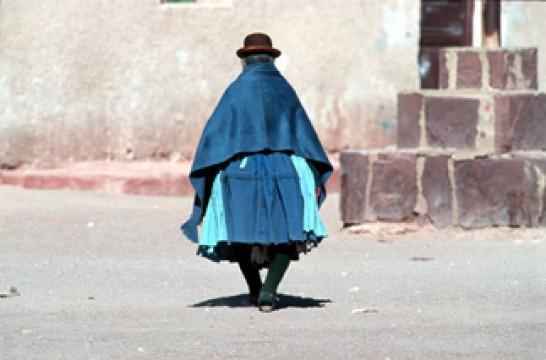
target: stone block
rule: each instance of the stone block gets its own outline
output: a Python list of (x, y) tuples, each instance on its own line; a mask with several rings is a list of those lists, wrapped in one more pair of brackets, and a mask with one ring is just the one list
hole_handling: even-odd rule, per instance
[(439, 89), (439, 76), (438, 72), (439, 68), (439, 53), (442, 49), (434, 46), (420, 46), (419, 49), (418, 60), (421, 68), (420, 85), (420, 89)]
[(444, 148), (475, 149), (476, 144), (477, 124), (478, 126), (480, 101), (476, 99), (469, 98), (447, 97), (426, 97), (425, 102), (426, 132), (427, 142), (429, 146)]
[(414, 148), (419, 146), (420, 140), (420, 116), (423, 103), (423, 95), (416, 93), (400, 93), (398, 96), (398, 115), (397, 138), (397, 145), (401, 148)]
[(524, 49), (512, 50), (508, 49), (494, 50), (487, 51), (487, 58), (489, 65), (489, 86), (494, 89), (509, 90), (534, 89), (538, 89), (537, 58), (537, 48), (526, 48)]
[(482, 65), (479, 52), (471, 51), (457, 52), (457, 64), (456, 89), (478, 89), (482, 87)]
[(7, 171), (5, 170), (0, 172), (0, 184), (14, 186), (23, 186), (25, 177), (23, 172), (19, 171), (12, 171), (14, 170)]
[(498, 49), (492, 49), (461, 47), (447, 47), (439, 50), (438, 73), (439, 89), (477, 89), (518, 90), (536, 90), (538, 86), (538, 75), (537, 48), (522, 48), (512, 49), (508, 48)]
[(124, 163), (108, 162), (102, 163), (91, 162), (68, 165), (64, 168), (46, 169), (10, 170), (1, 172), (0, 183), (34, 189), (47, 189), (54, 190), (67, 189), (81, 191), (98, 191), (112, 193), (120, 193), (146, 195), (179, 196), (188, 196), (193, 195), (193, 189), (190, 183), (188, 175), (190, 164), (153, 163)]
[(513, 94), (509, 95), (501, 95), (495, 96), (495, 146), (497, 151), (502, 152), (506, 152), (520, 150), (546, 150), (546, 94), (528, 94), (518, 95)]
[(410, 220), (413, 216), (413, 211), (416, 205), (418, 188), (416, 178), (416, 165), (417, 159), (416, 155), (408, 154), (392, 153), (394, 154), (379, 154), (377, 159), (372, 166), (373, 171), (370, 198), (370, 205), (378, 220), (395, 221)]
[(535, 168), (538, 174), (539, 182), (538, 180), (539, 192), (539, 196), (541, 199), (540, 213), (539, 217), (538, 222), (540, 226), (546, 226), (546, 157), (541, 159), (528, 159), (528, 162), (532, 164)]
[(187, 176), (150, 176), (146, 177), (126, 179), (123, 183), (121, 192), (127, 194), (143, 195), (162, 196), (179, 196), (184, 194), (185, 190), (191, 186)]
[(537, 177), (528, 161), (517, 159), (472, 159), (455, 162), (456, 193), (458, 205), (459, 225), (465, 228), (496, 226), (511, 226), (515, 227), (528, 226), (536, 226), (539, 218), (540, 200), (538, 196), (538, 190)]
[(448, 89), (449, 87), (450, 73), (449, 68), (450, 64), (448, 59), (449, 55), (446, 49), (440, 49), (438, 53), (438, 89)]
[(399, 104), (398, 147), (402, 149), (429, 148), (478, 151), (483, 152), (505, 152), (525, 150), (546, 150), (546, 94), (535, 92), (509, 92), (457, 93), (451, 90), (435, 90), (399, 94)]
[(358, 224), (364, 222), (365, 218), (366, 194), (368, 179), (368, 168), (369, 156), (359, 152), (344, 151), (340, 153), (340, 179), (341, 183), (340, 196), (340, 211), (343, 224)]
[(452, 224), (453, 209), (452, 208), (452, 188), (449, 176), (449, 163), (450, 156), (445, 155), (443, 156), (434, 156), (426, 158), (421, 180), (422, 188), (422, 193), (427, 203), (427, 214), (434, 225), (441, 227), (447, 226)]
[(41, 173), (37, 173), (33, 173), (25, 174), (22, 184), (23, 187), (31, 189), (39, 189), (56, 190), (65, 189), (81, 191), (91, 191), (104, 188), (104, 179), (82, 175), (77, 176), (64, 174), (47, 174), (47, 172)]

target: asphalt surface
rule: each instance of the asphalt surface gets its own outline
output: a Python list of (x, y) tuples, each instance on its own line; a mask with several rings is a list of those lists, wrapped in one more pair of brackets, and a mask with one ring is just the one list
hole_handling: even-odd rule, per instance
[(267, 315), (246, 304), (244, 280), (235, 264), (217, 264), (195, 255), (195, 246), (180, 235), (179, 226), (191, 209), (191, 198), (163, 198), (62, 191), (34, 191), (0, 185), (0, 359), (405, 359), (546, 359), (546, 230), (495, 229), (474, 231), (424, 229), (417, 232), (399, 235), (372, 234), (353, 235), (341, 230), (338, 221), (338, 196), (331, 196), (321, 211), (331, 234), (320, 246), (291, 265), (280, 287), (282, 307)]

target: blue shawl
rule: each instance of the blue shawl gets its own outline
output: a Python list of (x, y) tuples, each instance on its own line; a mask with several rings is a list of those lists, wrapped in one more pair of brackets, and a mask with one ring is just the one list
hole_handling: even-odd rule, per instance
[(333, 169), (309, 119), (294, 90), (272, 63), (257, 63), (248, 65), (234, 82), (227, 88), (215, 110), (207, 122), (200, 139), (195, 155), (190, 174), (190, 181), (195, 190), (195, 195), (192, 214), (189, 220), (182, 225), (182, 231), (191, 241), (198, 242), (197, 226), (202, 220), (215, 175), (223, 164), (239, 154), (257, 152), (266, 150), (275, 151), (288, 151), (312, 162), (319, 173), (321, 192), (319, 199), (319, 207), (326, 197), (325, 184)]

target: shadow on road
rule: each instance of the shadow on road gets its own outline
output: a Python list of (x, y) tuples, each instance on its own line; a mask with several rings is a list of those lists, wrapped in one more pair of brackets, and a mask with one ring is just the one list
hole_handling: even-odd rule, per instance
[[(278, 294), (279, 301), (275, 309), (281, 309), (291, 307), (299, 308), (324, 307), (324, 303), (331, 303), (331, 299), (319, 299), (297, 296), (282, 294)], [(214, 298), (206, 300), (190, 305), (190, 307), (252, 307), (248, 298), (248, 294), (238, 294), (236, 295)]]

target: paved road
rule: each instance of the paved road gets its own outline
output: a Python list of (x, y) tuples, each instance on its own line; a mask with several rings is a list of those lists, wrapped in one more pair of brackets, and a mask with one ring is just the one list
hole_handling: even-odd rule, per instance
[(195, 247), (179, 235), (178, 225), (190, 210), (192, 199), (126, 196), (60, 191), (33, 191), (0, 186), (0, 293), (8, 293), (11, 286), (15, 286), (21, 295), (0, 298), (0, 359), (7, 359), (270, 359), (546, 359), (546, 257), (545, 230), (425, 231), (403, 235), (352, 235), (340, 230), (337, 221), (337, 197), (332, 195), (322, 210), (332, 236), (290, 268), (280, 288), (284, 307), (270, 314), (264, 314), (245, 304), (243, 279), (234, 265), (213, 263), (194, 255)]

